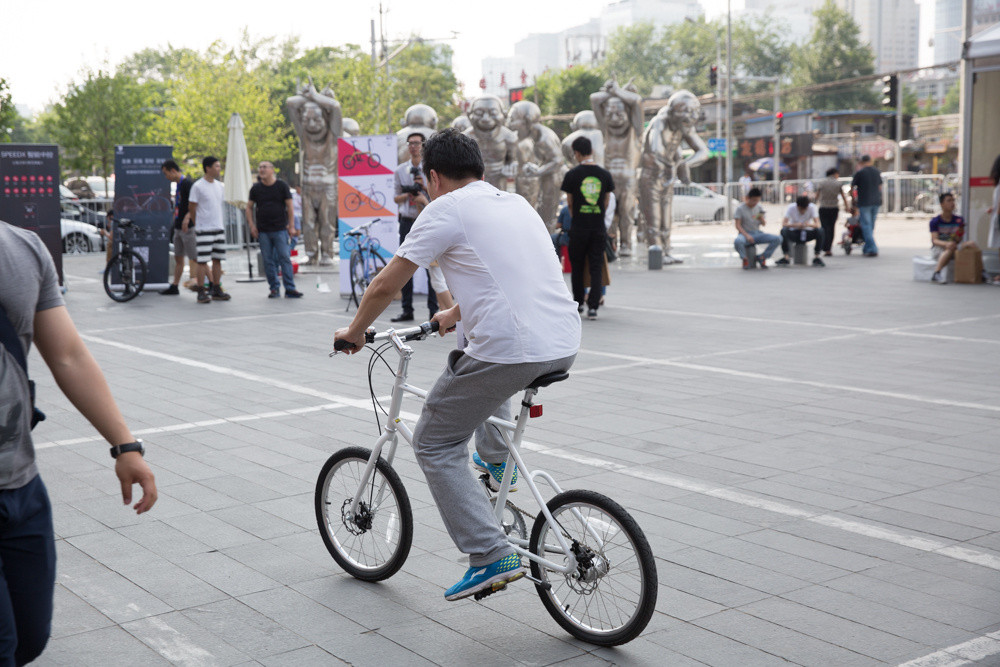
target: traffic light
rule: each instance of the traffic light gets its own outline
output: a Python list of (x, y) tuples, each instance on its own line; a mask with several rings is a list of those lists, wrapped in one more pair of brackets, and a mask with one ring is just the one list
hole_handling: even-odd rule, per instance
[(718, 82), (718, 66), (714, 64), (710, 66), (710, 76), (709, 74), (710, 85), (713, 89), (717, 86)]
[(775, 133), (781, 133), (783, 126), (783, 121), (784, 113), (779, 111), (775, 114), (774, 121), (774, 129)]
[(882, 106), (893, 110), (897, 108), (899, 97), (899, 80), (896, 74), (884, 76), (882, 80), (883, 85), (882, 92), (883, 97), (881, 102)]

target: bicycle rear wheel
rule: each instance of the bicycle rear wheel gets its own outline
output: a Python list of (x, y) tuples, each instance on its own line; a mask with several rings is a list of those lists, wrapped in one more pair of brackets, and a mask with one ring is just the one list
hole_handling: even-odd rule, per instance
[(615, 646), (631, 641), (643, 631), (651, 618), (656, 604), (658, 582), (654, 558), (644, 533), (628, 512), (617, 503), (601, 494), (585, 490), (570, 490), (557, 495), (546, 504), (557, 525), (552, 526), (541, 512), (533, 525), (529, 550), (556, 563), (567, 561), (553, 531), (560, 531), (571, 546), (577, 561), (577, 568), (568, 574), (548, 569), (535, 561), (531, 562), (532, 576), (548, 585), (535, 585), (543, 604), (552, 617), (574, 637), (600, 646)]
[[(127, 302), (136, 297), (143, 289), (146, 279), (146, 264), (142, 256), (132, 251), (124, 254), (116, 253), (108, 263), (105, 269), (103, 281), (105, 291), (112, 300), (119, 302)], [(117, 282), (113, 282), (113, 268), (118, 270)]]
[(373, 251), (360, 250), (356, 252), (352, 252), (349, 266), (353, 296), (359, 304), (367, 288), (374, 276), (386, 266), (385, 259)]
[(394, 575), (405, 562), (412, 542), (413, 520), (408, 496), (398, 475), (384, 459), (379, 458), (355, 516), (350, 519), (346, 516), (366, 468), (372, 451), (358, 446), (339, 450), (329, 458), (320, 472), (315, 493), (315, 511), (320, 533), (327, 548), (336, 562), (347, 572), (356, 578), (366, 581), (379, 581)]

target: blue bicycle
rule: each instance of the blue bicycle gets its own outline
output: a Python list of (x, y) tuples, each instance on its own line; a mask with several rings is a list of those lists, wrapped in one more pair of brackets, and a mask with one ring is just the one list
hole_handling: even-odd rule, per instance
[[(357, 307), (373, 277), (386, 266), (386, 261), (379, 252), (381, 246), (379, 240), (370, 234), (371, 226), (382, 221), (379, 217), (345, 232), (344, 247), (350, 251), (349, 267), (351, 282), (351, 299)], [(351, 301), (349, 300), (347, 308), (349, 310)]]

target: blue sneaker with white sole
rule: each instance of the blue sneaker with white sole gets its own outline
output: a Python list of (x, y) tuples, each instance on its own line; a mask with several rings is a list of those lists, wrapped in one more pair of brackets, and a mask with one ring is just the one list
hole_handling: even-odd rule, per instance
[[(472, 459), (474, 467), (489, 474), (488, 484), (490, 489), (495, 492), (499, 490), (505, 470), (506, 462), (499, 464), (486, 463), (481, 458), (477, 452), (473, 452)], [(510, 491), (514, 491), (518, 478), (518, 472), (516, 466), (515, 467), (511, 483)]]
[(514, 553), (499, 560), (487, 566), (479, 567), (470, 567), (461, 580), (448, 589), (445, 593), (446, 600), (453, 601), (465, 598), (483, 592), (487, 594), (503, 589), (507, 584), (525, 576), (526, 571), (521, 562), (519, 555)]

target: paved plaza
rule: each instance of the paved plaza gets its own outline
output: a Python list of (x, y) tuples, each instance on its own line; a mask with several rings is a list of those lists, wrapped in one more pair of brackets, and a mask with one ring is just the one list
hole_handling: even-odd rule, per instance
[[(346, 445), (370, 446), (377, 435), (365, 371), (367, 355), (329, 358), (333, 331), (351, 319), (329, 273), (333, 293), (318, 293), (314, 276), (300, 276), (301, 300), (268, 300), (266, 284), (237, 283), (238, 252), (224, 282), (233, 300), (197, 306), (192, 293), (171, 297), (150, 293), (124, 305), (108, 300), (99, 281), (104, 254), (66, 258), (67, 304), (136, 435), (144, 438), (161, 493), (155, 509), (139, 518), (123, 507), (106, 446), (60, 394), (36, 353), (31, 360), (41, 406), (50, 418), (35, 430), (40, 467), (54, 503), (59, 560), (53, 636), (38, 665), (718, 665), (1000, 665), (1000, 290), (989, 286), (915, 284), (909, 261), (928, 247), (926, 219), (879, 220), (881, 255), (875, 260), (837, 251), (824, 268), (802, 266), (743, 272), (732, 248), (732, 225), (688, 226), (675, 231), (676, 252), (686, 264), (649, 273), (641, 262), (612, 265), (612, 283), (598, 321), (583, 323), (583, 345), (569, 380), (540, 391), (545, 416), (530, 422), (524, 454), (529, 465), (551, 472), (564, 488), (595, 489), (626, 505), (645, 531), (656, 557), (660, 586), (656, 613), (642, 637), (612, 650), (572, 640), (548, 615), (529, 581), (481, 601), (445, 602), (443, 593), (468, 567), (448, 537), (410, 449), (402, 447), (397, 464), (413, 505), (416, 524), (410, 556), (399, 573), (378, 585), (356, 581), (335, 565), (318, 534), (312, 505), (315, 480), (326, 457)], [(423, 387), (435, 380), (454, 338), (418, 342), (410, 380)], [(388, 394), (392, 376), (376, 374), (376, 392)], [(534, 508), (526, 490), (514, 502)], [(377, 324), (385, 329), (396, 305)]]

